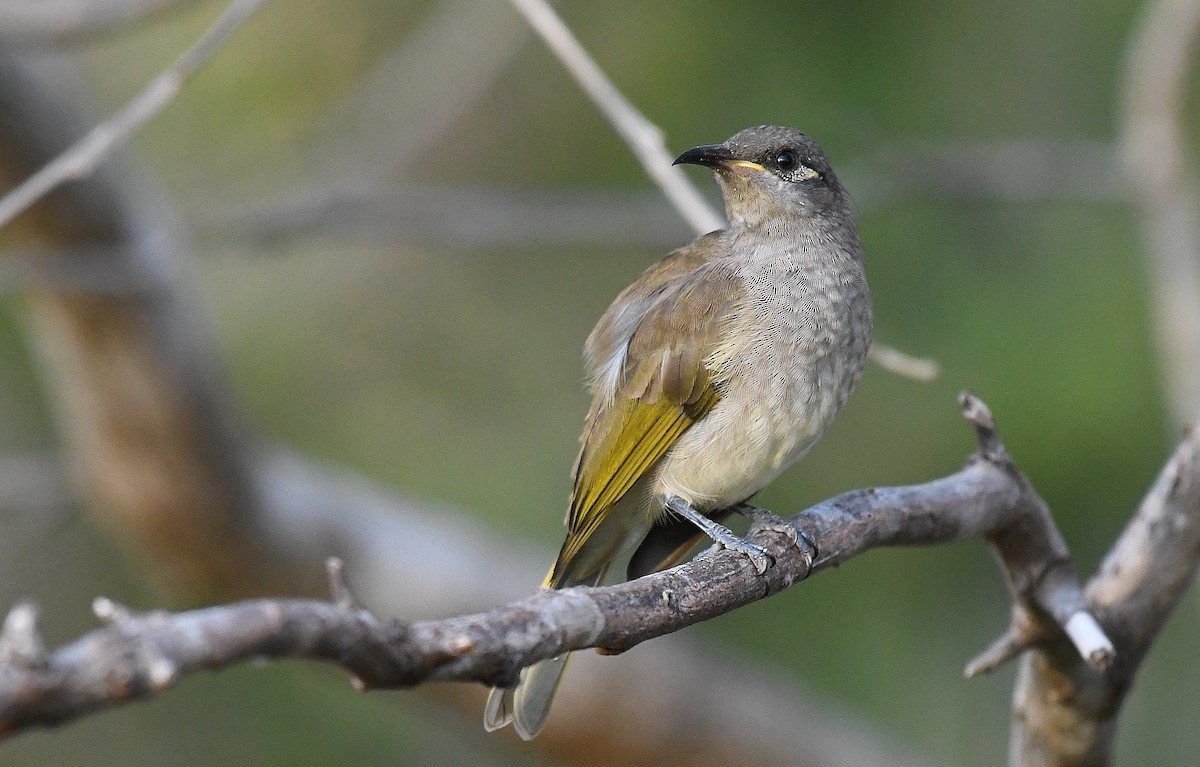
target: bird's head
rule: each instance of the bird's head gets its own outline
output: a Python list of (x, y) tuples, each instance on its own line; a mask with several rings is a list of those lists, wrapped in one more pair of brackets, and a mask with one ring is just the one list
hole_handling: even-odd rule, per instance
[(674, 164), (696, 164), (714, 169), (723, 193), (729, 219), (733, 225), (750, 226), (769, 224), (772, 220), (819, 217), (841, 218), (848, 213), (848, 198), (821, 148), (805, 134), (795, 129), (778, 126), (759, 126), (743, 130), (721, 144), (700, 146), (688, 150), (675, 159)]

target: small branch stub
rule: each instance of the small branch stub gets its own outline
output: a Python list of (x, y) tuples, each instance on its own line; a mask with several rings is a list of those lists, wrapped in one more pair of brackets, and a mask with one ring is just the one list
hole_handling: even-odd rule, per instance
[(936, 360), (912, 356), (894, 347), (878, 343), (873, 343), (869, 351), (869, 359), (883, 369), (921, 383), (931, 383), (937, 381), (941, 374), (941, 369), (939, 364)]
[(149, 658), (146, 667), (147, 677), (155, 692), (161, 692), (171, 687), (178, 677), (179, 669), (165, 657), (158, 655)]
[(987, 405), (973, 393), (966, 390), (960, 393), (958, 400), (963, 416), (974, 428), (982, 457), (989, 461), (1003, 465), (1011, 464), (1011, 460), (997, 429), (993, 415)]
[(5, 619), (0, 634), (0, 661), (30, 667), (43, 666), (47, 657), (46, 647), (41, 634), (39, 610), (35, 604), (28, 602), (22, 602), (14, 606)]
[(1087, 663), (1098, 670), (1107, 669), (1115, 658), (1116, 652), (1113, 644), (1090, 612), (1080, 611), (1071, 616), (1067, 623), (1065, 630), (1082, 657)]
[(333, 602), (344, 609), (356, 609), (362, 606), (354, 595), (345, 575), (344, 561), (337, 557), (328, 557), (325, 562), (330, 591)]
[(101, 596), (94, 599), (92, 605), (93, 614), (104, 624), (118, 626), (129, 623), (133, 616), (132, 611), (123, 605), (106, 597)]
[(990, 646), (967, 664), (964, 670), (964, 677), (971, 678), (992, 672), (1013, 659), (1032, 646), (1032, 638), (1013, 627), (1011, 627)]

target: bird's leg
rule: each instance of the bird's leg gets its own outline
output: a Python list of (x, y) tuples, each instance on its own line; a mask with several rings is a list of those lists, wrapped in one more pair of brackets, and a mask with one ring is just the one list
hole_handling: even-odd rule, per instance
[(718, 544), (728, 549), (740, 552), (748, 557), (760, 575), (774, 563), (772, 557), (761, 547), (739, 537), (726, 527), (702, 514), (685, 501), (677, 496), (670, 496), (665, 501), (666, 508), (691, 522)]
[(811, 538), (794, 524), (774, 513), (766, 509), (742, 502), (730, 507), (731, 510), (751, 520), (753, 527), (779, 533), (786, 536), (800, 549), (810, 572), (818, 554), (818, 550)]

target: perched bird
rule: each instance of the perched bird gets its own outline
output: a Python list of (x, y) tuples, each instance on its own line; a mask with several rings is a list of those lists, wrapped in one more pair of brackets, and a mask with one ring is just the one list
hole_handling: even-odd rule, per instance
[[(872, 336), (872, 304), (849, 198), (819, 146), (805, 134), (786, 127), (762, 126), (743, 130), (721, 144), (691, 148), (674, 162), (712, 167), (723, 193), (729, 225), (674, 251), (646, 271), (611, 304), (586, 341), (585, 356), (593, 399), (584, 424), (567, 519), (568, 534), (543, 586), (554, 589), (602, 583), (615, 559), (636, 545), (626, 573), (630, 579), (674, 565), (688, 553), (702, 534), (749, 555), (761, 572), (769, 560), (761, 548), (734, 535), (718, 522), (806, 453), (827, 428), (860, 379)], [(520, 737), (530, 739), (542, 729), (566, 661), (566, 654), (525, 668), (515, 689), (493, 689), (484, 712), (488, 731), (513, 723)]]

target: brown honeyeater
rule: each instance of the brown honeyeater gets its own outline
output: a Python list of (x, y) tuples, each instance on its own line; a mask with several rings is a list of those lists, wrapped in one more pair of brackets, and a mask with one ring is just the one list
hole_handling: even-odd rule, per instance
[[(797, 130), (775, 125), (745, 129), (721, 144), (688, 149), (674, 162), (712, 167), (724, 197), (729, 225), (674, 251), (646, 271), (616, 298), (586, 340), (585, 357), (593, 400), (585, 421), (567, 518), (567, 537), (543, 585), (550, 588), (600, 584), (617, 558), (635, 546), (626, 574), (631, 579), (671, 566), (684, 557), (702, 534), (749, 555), (762, 570), (765, 552), (718, 524), (731, 509), (751, 497), (807, 452), (828, 427), (860, 379), (872, 336), (872, 304), (849, 198), (817, 143)], [(490, 730), (512, 723), (522, 738), (533, 738), (543, 727), (567, 654), (525, 668), (515, 689), (493, 689), (485, 711), (485, 727)]]

